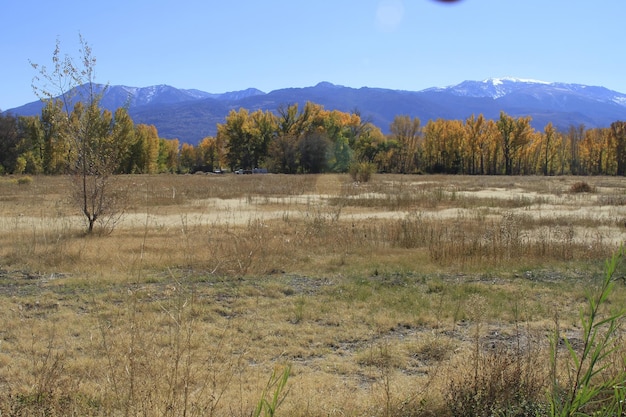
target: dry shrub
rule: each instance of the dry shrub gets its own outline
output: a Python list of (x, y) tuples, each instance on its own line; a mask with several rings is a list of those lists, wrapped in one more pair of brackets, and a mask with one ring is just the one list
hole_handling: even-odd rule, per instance
[(457, 346), (456, 342), (452, 339), (447, 337), (439, 337), (429, 336), (420, 341), (415, 347), (413, 352), (413, 356), (426, 363), (439, 362), (450, 359)]
[(591, 185), (584, 181), (578, 181), (571, 185), (569, 189), (570, 193), (591, 193), (595, 192), (595, 187), (591, 186)]
[(487, 417), (495, 415), (501, 415), (525, 417), (532, 417), (545, 414), (547, 410), (545, 403), (545, 379), (537, 373), (536, 369), (541, 369), (537, 358), (529, 358), (526, 353), (509, 348), (498, 348), (485, 352), (480, 352), (473, 360), (472, 368), (465, 369), (465, 373), (451, 380), (447, 394), (448, 406), (452, 416), (466, 416)]
[(349, 170), (350, 177), (355, 181), (365, 183), (369, 182), (374, 172), (376, 172), (376, 165), (372, 163), (368, 162), (355, 162), (350, 165)]
[[(446, 394), (448, 407), (452, 416), (470, 416), (487, 417), (497, 415), (528, 417), (546, 414), (545, 395), (547, 380), (547, 369), (542, 359), (545, 355), (538, 343), (534, 342), (530, 329), (523, 332), (516, 318), (512, 337), (496, 332), (484, 337), (481, 323), (486, 317), (487, 298), (474, 294), (468, 298), (469, 317), (474, 323), (472, 352), (466, 362), (468, 366), (456, 367), (457, 375), (451, 379)], [(514, 312), (518, 314), (516, 306)]]
[(20, 185), (28, 185), (32, 183), (33, 181), (32, 177), (28, 176), (22, 176), (17, 179), (17, 184)]

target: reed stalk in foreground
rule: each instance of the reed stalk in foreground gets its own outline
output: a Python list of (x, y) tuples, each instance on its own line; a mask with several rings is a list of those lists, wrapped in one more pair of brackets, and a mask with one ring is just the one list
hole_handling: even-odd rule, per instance
[(606, 272), (597, 294), (587, 294), (587, 310), (581, 310), (580, 317), (583, 333), (581, 350), (577, 351), (566, 336), (562, 339), (567, 349), (573, 367), (566, 384), (562, 385), (556, 373), (558, 354), (558, 346), (561, 339), (557, 327), (551, 342), (552, 380), (552, 391), (550, 395), (550, 415), (554, 417), (564, 417), (585, 415), (604, 416), (623, 416), (626, 393), (626, 371), (623, 366), (624, 357), (620, 359), (623, 365), (616, 370), (609, 369), (611, 364), (611, 355), (618, 350), (619, 327), (626, 314), (623, 309), (603, 317), (600, 309), (609, 303), (608, 299), (613, 289), (616, 272), (624, 256), (624, 250), (622, 246), (606, 264)]

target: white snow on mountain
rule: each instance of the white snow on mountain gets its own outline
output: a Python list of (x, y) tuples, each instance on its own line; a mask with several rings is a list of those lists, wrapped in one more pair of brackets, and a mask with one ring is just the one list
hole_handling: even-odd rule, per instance
[(520, 83), (533, 84), (548, 84), (546, 85), (552, 84), (549, 82), (531, 79), (527, 79), (512, 77), (501, 77), (499, 78), (490, 78), (483, 80), (483, 83), (490, 83), (495, 86), (504, 84), (506, 82)]
[(626, 94), (619, 93), (602, 87), (596, 87), (579, 84), (574, 84), (555, 82), (549, 82), (538, 80), (524, 78), (508, 77), (496, 77), (478, 81), (464, 81), (456, 85), (450, 86), (443, 88), (431, 88), (423, 91), (444, 92), (463, 97), (468, 97), (491, 98), (495, 100), (516, 92), (523, 92), (528, 95), (538, 97), (541, 95), (560, 94), (577, 94), (601, 102), (613, 102), (622, 106), (626, 106)]
[(618, 104), (624, 106), (626, 106), (626, 96), (624, 95), (620, 96), (617, 96), (613, 98), (613, 101)]

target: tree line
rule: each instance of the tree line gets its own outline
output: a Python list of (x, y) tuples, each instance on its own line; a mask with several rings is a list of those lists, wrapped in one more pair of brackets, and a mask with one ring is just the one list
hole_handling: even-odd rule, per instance
[(84, 113), (91, 112), (90, 126), (91, 136), (95, 143), (90, 147), (95, 152), (107, 155), (107, 163), (111, 165), (108, 169), (113, 173), (144, 173), (177, 172), (179, 168), (179, 141), (160, 138), (154, 125), (134, 124), (126, 109), (120, 108), (113, 113), (107, 110), (102, 110), (89, 104), (78, 103), (67, 117), (64, 113), (62, 101), (48, 101), (44, 106), (40, 116), (16, 117), (10, 114), (0, 115), (0, 173), (17, 174), (65, 174), (74, 167), (81, 156), (81, 143), (75, 143), (74, 133), (81, 128), (81, 118)]
[[(389, 127), (389, 134), (383, 134), (380, 128), (362, 118), (358, 111), (346, 112), (325, 109), (320, 105), (308, 101), (301, 109), (297, 104), (280, 107), (276, 112), (264, 111), (232, 110), (222, 123), (217, 125), (217, 135), (205, 138), (196, 145), (161, 138), (153, 125), (134, 124), (126, 109), (120, 108), (113, 112), (96, 109), (98, 148), (115, 154), (111, 173), (183, 173), (224, 169), (249, 169), (263, 167), (274, 173), (304, 173), (347, 172), (353, 163), (367, 163), (377, 172), (402, 173), (435, 173), (485, 175), (626, 175), (626, 122), (616, 120), (610, 127), (587, 129), (581, 124), (560, 132), (550, 122), (541, 132), (531, 128), (531, 117), (512, 117), (503, 112), (497, 120), (487, 119), (481, 115), (472, 116), (465, 120), (430, 120), (423, 126), (418, 118), (397, 115)], [(78, 152), (71, 142), (67, 123), (58, 122), (64, 117), (61, 101), (47, 101), (39, 116), (17, 117), (10, 114), (0, 115), (0, 174), (64, 174), (75, 162)], [(86, 110), (80, 101), (71, 113), (69, 125), (78, 123), (79, 115)]]

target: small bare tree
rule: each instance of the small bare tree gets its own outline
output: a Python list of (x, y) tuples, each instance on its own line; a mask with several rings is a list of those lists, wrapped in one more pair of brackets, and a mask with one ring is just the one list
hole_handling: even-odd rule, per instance
[[(92, 50), (83, 37), (79, 36), (80, 46), (78, 63), (69, 55), (62, 55), (59, 40), (53, 53), (53, 67), (50, 71), (46, 67), (30, 62), (39, 75), (34, 77), (32, 86), (35, 93), (42, 101), (59, 103), (62, 110), (55, 122), (68, 144), (69, 154), (68, 173), (72, 179), (72, 194), (87, 220), (87, 233), (92, 234), (96, 221), (103, 226), (103, 230), (110, 231), (121, 215), (120, 197), (112, 185), (113, 175), (122, 156), (126, 151), (129, 142), (115, 136), (118, 111), (114, 121), (110, 112), (101, 109), (100, 102), (106, 88), (95, 83), (95, 69), (96, 59), (92, 54)], [(120, 113), (120, 119), (127, 120), (128, 116)]]

